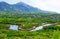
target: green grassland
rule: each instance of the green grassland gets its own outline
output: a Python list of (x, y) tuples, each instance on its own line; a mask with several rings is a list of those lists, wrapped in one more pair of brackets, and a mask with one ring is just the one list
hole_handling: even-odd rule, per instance
[[(60, 39), (60, 14), (52, 13), (54, 14), (47, 12), (49, 13), (39, 12), (27, 12), (23, 13), (25, 12), (20, 12), (16, 13), (15, 11), (15, 13), (9, 12), (0, 12), (0, 39)], [(36, 26), (36, 27), (43, 24), (44, 22), (45, 24), (48, 23), (54, 23), (52, 24), (54, 25), (47, 26), (46, 25), (43, 29), (35, 31), (29, 31), (32, 27)], [(18, 27), (20, 27), (24, 30), (9, 30), (9, 24), (16, 24), (20, 26)], [(57, 23), (57, 24), (53, 24), (55, 23)]]

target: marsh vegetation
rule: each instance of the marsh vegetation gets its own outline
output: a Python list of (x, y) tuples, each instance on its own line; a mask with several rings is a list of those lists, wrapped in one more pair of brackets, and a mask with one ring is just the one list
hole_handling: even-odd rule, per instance
[[(52, 13), (54, 14), (50, 13), (50, 15), (48, 11), (48, 13), (40, 12), (20, 12), (16, 13), (15, 11), (15, 13), (9, 12), (0, 12), (0, 39), (60, 39), (60, 14)], [(41, 25), (43, 25), (44, 24), (51, 24), (53, 25), (44, 26), (43, 29), (41, 29), (34, 31), (29, 31), (33, 29), (33, 27), (37, 27)], [(17, 25), (18, 25), (19, 28), (22, 28), (18, 30), (12, 30), (8, 28), (11, 26), (8, 26), (12, 24)], [(55, 25), (55, 23), (56, 23), (56, 24)]]

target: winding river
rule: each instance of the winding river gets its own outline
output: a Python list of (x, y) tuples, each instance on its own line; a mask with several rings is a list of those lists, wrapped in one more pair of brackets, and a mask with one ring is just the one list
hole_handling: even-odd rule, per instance
[(35, 31), (41, 29), (43, 29), (44, 26), (48, 26), (53, 24), (45, 24), (40, 26), (39, 26), (35, 28), (32, 30), (30, 31)]
[[(29, 31), (35, 31), (41, 29), (43, 29), (44, 26), (48, 26), (53, 24), (43, 24), (43, 25), (36, 27), (33, 29)], [(9, 29), (14, 30), (18, 30), (18, 28), (19, 30), (18, 25), (10, 25)]]

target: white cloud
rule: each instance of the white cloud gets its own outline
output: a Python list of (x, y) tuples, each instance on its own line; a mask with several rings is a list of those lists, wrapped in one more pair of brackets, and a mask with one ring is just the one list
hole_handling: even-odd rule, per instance
[[(31, 5), (37, 7), (41, 9), (51, 11), (60, 12), (60, 0), (31, 0), (30, 3)], [(31, 3), (32, 3), (33, 4), (31, 4)]]
[(60, 12), (60, 0), (29, 0), (28, 2), (24, 2), (35, 7), (37, 7), (43, 10), (53, 11), (58, 12)]

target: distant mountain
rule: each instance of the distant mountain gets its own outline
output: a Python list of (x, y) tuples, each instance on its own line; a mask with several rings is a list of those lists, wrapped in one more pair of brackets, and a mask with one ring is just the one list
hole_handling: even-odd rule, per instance
[(4, 11), (8, 12), (9, 11), (13, 11), (13, 7), (9, 4), (5, 2), (0, 2), (0, 11)]
[(37, 8), (31, 6), (25, 3), (21, 2), (17, 3), (12, 5), (5, 2), (0, 2), (0, 11), (11, 12), (40, 12), (44, 11)]

